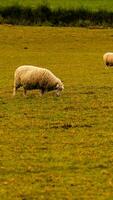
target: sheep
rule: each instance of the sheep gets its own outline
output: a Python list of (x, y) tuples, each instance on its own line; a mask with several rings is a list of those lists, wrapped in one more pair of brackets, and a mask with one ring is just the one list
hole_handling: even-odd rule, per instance
[(64, 89), (64, 85), (59, 78), (56, 77), (50, 70), (43, 68), (38, 67), (36, 66), (28, 65), (24, 65), (19, 67), (15, 70), (14, 77), (14, 82), (13, 95), (14, 97), (18, 88), (23, 87), (23, 95), (26, 96), (27, 90), (38, 89), (40, 90), (40, 94), (41, 96), (46, 92), (54, 90), (56, 91), (56, 95), (59, 96), (61, 91)]
[(112, 66), (113, 66), (113, 53), (112, 52), (108, 52), (103, 55), (103, 60), (104, 62), (107, 67)]

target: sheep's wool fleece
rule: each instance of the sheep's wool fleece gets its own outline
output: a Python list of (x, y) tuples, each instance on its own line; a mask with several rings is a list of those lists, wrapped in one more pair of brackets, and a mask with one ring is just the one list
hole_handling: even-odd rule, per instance
[(22, 84), (20, 85), (27, 84), (25, 85), (38, 83), (40, 87), (43, 87), (44, 85), (45, 88), (51, 86), (49, 87), (56, 85), (57, 83), (61, 83), (60, 79), (55, 76), (51, 71), (47, 69), (34, 66), (28, 65), (25, 65), (18, 67), (15, 72), (15, 76), (16, 84)]
[(109, 53), (105, 53), (103, 56), (104, 63), (109, 66), (113, 66), (113, 53), (111, 52), (107, 52)]

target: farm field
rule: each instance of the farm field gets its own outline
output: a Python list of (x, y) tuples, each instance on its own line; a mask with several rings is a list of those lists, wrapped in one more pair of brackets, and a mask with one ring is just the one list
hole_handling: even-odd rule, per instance
[(20, 1), (16, 0), (6, 0), (8, 1), (1, 0), (0, 2), (0, 6), (3, 7), (5, 7), (13, 5), (19, 5), (24, 6), (37, 7), (38, 5), (47, 4), (53, 9), (60, 8), (67, 8), (65, 9), (72, 8), (78, 8), (82, 7), (83, 8), (87, 8), (93, 10), (98, 10), (102, 9), (110, 11), (113, 11), (113, 5), (112, 0), (106, 0), (108, 1), (104, 0), (103, 1), (99, 0), (91, 0), (93, 1), (87, 0), (81, 0), (77, 1), (73, 0), (61, 0), (63, 1), (57, 0), (58, 1), (54, 0), (34, 0), (36, 1), (28, 0), (18, 0)]
[[(102, 57), (105, 51), (113, 51), (113, 29), (101, 29), (69, 28), (35, 27), (13, 26), (1, 25), (0, 28), (0, 119), (0, 199), (5, 200), (55, 200), (113, 200), (113, 68), (107, 70), (103, 63)], [(48, 93), (41, 97), (37, 91), (29, 91), (27, 97), (23, 97), (22, 89), (18, 90), (17, 95), (12, 98), (13, 82), (13, 75), (16, 67), (23, 64), (29, 64), (36, 65), (48, 68), (56, 75), (64, 81), (65, 88), (60, 97), (56, 97), (53, 92)]]

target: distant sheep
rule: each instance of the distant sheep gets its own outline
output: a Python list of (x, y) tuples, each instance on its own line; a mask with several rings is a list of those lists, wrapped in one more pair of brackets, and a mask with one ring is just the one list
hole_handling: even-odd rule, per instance
[(62, 91), (64, 88), (64, 86), (60, 79), (55, 76), (51, 71), (47, 69), (34, 66), (28, 65), (25, 65), (18, 67), (15, 72), (14, 77), (14, 86), (13, 93), (14, 97), (18, 88), (23, 87), (24, 90), (23, 93), (25, 97), (27, 90), (38, 89), (40, 90), (41, 95), (42, 95), (46, 92), (54, 90), (56, 91), (56, 95), (59, 96), (61, 90)]
[(112, 52), (108, 52), (103, 55), (103, 60), (106, 66), (108, 67), (109, 66), (113, 66), (113, 53)]

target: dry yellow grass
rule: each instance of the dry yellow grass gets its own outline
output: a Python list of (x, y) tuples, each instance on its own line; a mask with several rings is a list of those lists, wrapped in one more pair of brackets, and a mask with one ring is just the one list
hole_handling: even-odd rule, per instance
[[(0, 199), (5, 200), (26, 200), (49, 199), (47, 200), (59, 199), (63, 200), (69, 199), (78, 200), (82, 199), (87, 200), (113, 200), (113, 154), (112, 147), (113, 139), (113, 125), (112, 121), (113, 111), (113, 69), (106, 70), (103, 65), (102, 56), (105, 51), (112, 51), (112, 42), (113, 36), (112, 29), (91, 29), (67, 28), (32, 27), (0, 26)], [(64, 81), (65, 89), (60, 98), (55, 97), (53, 93), (45, 94), (43, 98), (40, 98), (37, 91), (29, 92), (27, 98), (22, 97), (22, 91), (20, 90), (15, 98), (12, 97), (13, 81), (13, 74), (16, 67), (23, 64), (31, 64), (49, 68), (59, 77)]]

